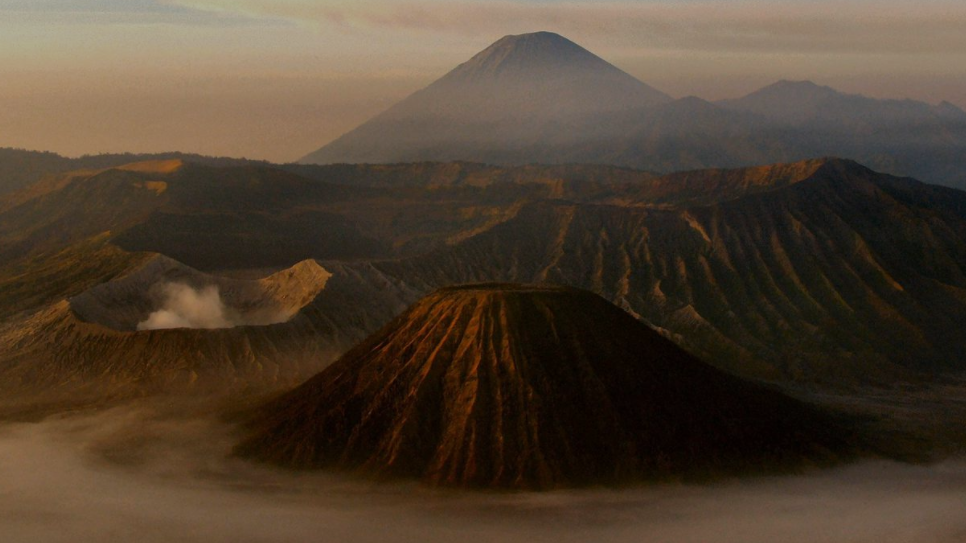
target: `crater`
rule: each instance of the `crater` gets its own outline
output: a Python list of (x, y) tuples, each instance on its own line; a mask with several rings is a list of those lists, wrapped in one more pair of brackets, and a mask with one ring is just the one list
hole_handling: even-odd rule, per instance
[(286, 269), (259, 279), (241, 279), (204, 273), (165, 256), (158, 255), (123, 276), (94, 287), (70, 300), (70, 309), (80, 321), (97, 324), (119, 331), (132, 331), (183, 328), (214, 329), (241, 326), (265, 326), (289, 321), (321, 292), (331, 274), (313, 260), (306, 260)]

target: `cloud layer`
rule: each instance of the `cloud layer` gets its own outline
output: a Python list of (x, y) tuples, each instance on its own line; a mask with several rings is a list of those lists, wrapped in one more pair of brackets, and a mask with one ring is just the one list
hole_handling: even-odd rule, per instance
[(393, 2), (371, 0), (318, 2), (307, 0), (176, 0), (182, 6), (250, 15), (278, 17), (319, 24), (497, 37), (508, 33), (553, 30), (585, 38), (595, 37), (647, 47), (709, 51), (740, 50), (803, 52), (824, 51), (920, 54), (966, 50), (966, 3), (947, 0), (929, 0), (913, 3), (888, 0), (876, 2), (819, 0), (806, 2), (785, 0), (691, 1), (532, 1), (408, 0)]
[(530, 494), (474, 494), (356, 483), (320, 474), (295, 474), (259, 468), (226, 457), (232, 442), (231, 429), (213, 419), (187, 418), (162, 412), (173, 409), (171, 401), (156, 409), (121, 408), (89, 417), (64, 417), (39, 424), (0, 425), (0, 526), (5, 542), (32, 543), (140, 541), (159, 542), (249, 543), (334, 541), (347, 542), (431, 542), (435, 541), (555, 543), (584, 542), (640, 543), (659, 542), (695, 543), (836, 542), (869, 543), (962, 542), (966, 536), (966, 465), (956, 461), (924, 468), (877, 462), (797, 477), (776, 477), (706, 486), (671, 485), (618, 491), (595, 490)]

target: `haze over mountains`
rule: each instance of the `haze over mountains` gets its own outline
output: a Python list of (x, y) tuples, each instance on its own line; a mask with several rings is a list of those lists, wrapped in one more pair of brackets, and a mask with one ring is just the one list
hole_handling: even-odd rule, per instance
[(469, 160), (500, 163), (499, 156), (515, 148), (519, 154), (518, 162), (526, 162), (524, 150), (546, 141), (568, 136), (562, 133), (569, 123), (588, 123), (596, 116), (630, 111), (671, 101), (670, 97), (648, 86), (565, 38), (553, 33), (541, 33), (505, 37), (426, 88), (416, 93), (360, 127), (302, 160), (309, 163), (358, 162), (409, 162), (425, 160)]
[[(966, 372), (966, 343), (959, 327), (966, 319), (966, 192), (879, 172), (849, 159), (827, 157), (746, 167), (676, 170), (682, 165), (766, 163), (768, 158), (835, 148), (899, 169), (921, 165), (955, 170), (963, 113), (952, 106), (851, 97), (805, 82), (782, 82), (740, 100), (713, 104), (694, 98), (672, 100), (556, 34), (540, 33), (506, 38), (337, 144), (349, 152), (400, 153), (385, 160), (473, 158), (496, 163), (426, 161), (385, 164), (276, 164), (174, 153), (153, 156), (111, 155), (68, 159), (48, 153), (7, 150), (0, 153), (0, 385), (5, 402), (45, 405), (173, 393), (250, 399), (286, 390), (320, 371), (433, 291), (461, 284), (489, 282), (562, 285), (591, 291), (626, 312), (650, 338), (660, 335), (721, 371), (746, 379), (767, 381), (795, 394), (837, 394), (900, 382), (921, 386), (954, 381)], [(513, 326), (502, 317), (474, 344), (482, 361), (490, 346), (536, 322), (534, 317)], [(452, 483), (513, 485), (509, 479), (477, 478), (466, 458), (454, 464)], [(518, 465), (518, 476), (539, 486), (581, 477), (565, 469), (545, 480)], [(407, 327), (427, 352), (450, 340)], [(550, 309), (570, 315), (580, 304), (565, 302)], [(593, 322), (582, 322), (575, 330), (593, 331)], [(622, 166), (646, 163), (652, 171)], [(590, 355), (576, 365), (599, 363)]]
[[(782, 81), (735, 100), (674, 99), (555, 33), (507, 36), (426, 87), (301, 162), (285, 164), (172, 152), (64, 157), (52, 153), (0, 148), (0, 541), (962, 541), (962, 489), (966, 488), (966, 113), (948, 103), (868, 99), (804, 81)], [(100, 2), (69, 15), (115, 13), (117, 28), (141, 30), (147, 12), (192, 18), (192, 36), (216, 35), (232, 47), (233, 25), (197, 24), (184, 2)], [(179, 123), (177, 111), (160, 98), (149, 112), (197, 139), (213, 116)], [(589, 16), (618, 5), (518, 1), (520, 10), (560, 10)], [(796, 31), (819, 25), (852, 30), (856, 21), (826, 12)], [(52, 135), (75, 124), (45, 110), (36, 131)], [(160, 78), (203, 58), (144, 64)], [(75, 74), (127, 96), (144, 86)], [(449, 33), (444, 14), (400, 8), (406, 26), (429, 14)], [(18, 17), (45, 20), (51, 10), (13, 6)], [(851, 40), (808, 45), (836, 57)], [(698, 18), (719, 12), (686, 5), (693, 36)], [(662, 18), (619, 21), (639, 33)], [(278, 88), (297, 86), (319, 74), (277, 79)], [(234, 90), (205, 98), (234, 108)], [(302, 106), (274, 93), (270, 99), (291, 113)], [(737, 27), (716, 24), (709, 45)], [(130, 104), (84, 114), (122, 115)], [(301, 59), (336, 53), (298, 48)], [(759, 5), (740, 8), (760, 26)], [(772, 63), (794, 58), (769, 48)]]
[[(210, 166), (180, 161), (159, 161), (54, 176), (4, 198), (0, 207), (0, 298), (3, 302), (0, 356), (12, 386), (108, 379), (108, 389), (200, 382), (201, 375), (271, 388), (318, 370), (427, 293), (452, 284), (487, 281), (566, 284), (596, 292), (719, 368), (750, 378), (840, 386), (953, 374), (966, 368), (965, 345), (957, 323), (966, 318), (966, 196), (959, 191), (880, 174), (847, 160), (820, 159), (798, 163), (732, 170), (704, 170), (663, 176), (606, 166), (491, 167), (465, 163), (380, 166)], [(216, 330), (137, 332), (134, 328), (161, 307), (156, 283), (180, 281), (200, 290), (213, 285), (242, 313), (269, 312), (274, 305), (253, 286), (225, 288), (236, 280), (250, 281), (287, 268), (301, 278), (287, 321), (272, 325)], [(274, 367), (282, 360), (299, 361), (281, 381), (248, 369)], [(138, 346), (130, 356), (104, 356), (110, 345)], [(241, 338), (246, 347), (234, 363), (231, 344)], [(158, 373), (139, 373), (142, 358)]]
[(947, 102), (934, 106), (909, 100), (876, 100), (842, 93), (807, 82), (781, 82), (739, 99), (713, 103), (692, 97), (675, 100), (635, 79), (563, 37), (546, 32), (505, 37), (436, 82), (302, 160), (307, 163), (377, 163), (466, 160), (498, 164), (552, 163), (588, 163), (611, 164), (665, 173), (682, 170), (796, 161), (825, 155), (850, 157), (883, 172), (966, 188), (966, 112)]
[[(966, 443), (961, 424), (966, 415), (946, 394), (901, 409), (881, 387), (953, 387), (966, 368), (966, 347), (959, 326), (966, 314), (966, 192), (878, 173), (849, 160), (830, 158), (741, 169), (680, 172), (663, 176), (612, 166), (489, 166), (464, 162), (383, 165), (279, 166), (237, 161), (158, 159), (144, 162), (54, 174), (0, 199), (0, 413), (47, 414), (86, 405), (112, 405), (145, 395), (182, 396), (243, 406), (304, 382), (436, 289), (464, 283), (505, 282), (568, 285), (596, 293), (641, 323), (632, 337), (664, 337), (721, 371), (744, 379), (761, 380), (821, 407), (861, 415), (858, 433), (877, 452), (907, 458), (941, 457)], [(490, 327), (462, 329), (484, 359), (504, 337), (525, 333), (536, 317), (510, 322), (500, 318)], [(603, 471), (584, 474), (566, 469), (545, 480), (519, 471), (526, 487), (609, 480)], [(507, 479), (476, 478), (470, 462), (458, 461), (452, 484), (515, 486)], [(418, 353), (451, 340), (409, 326)], [(828, 442), (805, 436), (788, 458), (809, 459)], [(612, 338), (615, 327), (594, 319), (573, 326), (580, 333)], [(558, 326), (590, 306), (568, 302), (551, 307)], [(263, 451), (280, 451), (310, 434), (300, 431), (293, 437), (275, 433)], [(731, 472), (724, 453), (707, 456), (713, 473)], [(474, 424), (492, 424), (494, 412), (486, 409)], [(778, 448), (786, 427), (764, 440)], [(390, 475), (420, 476), (381, 463)], [(172, 302), (172, 288), (196, 294)], [(439, 413), (420, 401), (421, 418)], [(159, 312), (178, 327), (155, 325)], [(683, 427), (690, 424), (681, 412), (672, 417)], [(677, 448), (668, 463), (688, 457)], [(588, 353), (586, 364), (604, 363)], [(537, 362), (536, 351), (519, 358)], [(352, 468), (349, 461), (324, 465)]]

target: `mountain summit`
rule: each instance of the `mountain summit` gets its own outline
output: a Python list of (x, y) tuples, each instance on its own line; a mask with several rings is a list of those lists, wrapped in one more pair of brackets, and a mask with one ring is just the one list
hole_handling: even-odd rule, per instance
[(657, 103), (670, 100), (668, 96), (651, 88), (563, 36), (548, 31), (528, 34), (505, 36), (466, 62), (450, 72), (434, 85), (441, 86), (456, 84), (490, 84), (494, 82), (517, 84), (524, 82), (535, 84), (541, 81), (554, 80), (572, 84), (589, 77), (603, 78), (612, 83), (624, 85), (631, 94), (630, 100), (645, 103)]
[(291, 467), (359, 470), (370, 475), (414, 477), (436, 485), (517, 488), (545, 488), (686, 476), (711, 477), (738, 471), (785, 467), (834, 459), (843, 445), (841, 431), (824, 415), (784, 395), (725, 374), (696, 359), (615, 306), (589, 292), (559, 286), (486, 284), (444, 288), (430, 295), (305, 384), (265, 407), (254, 419), (252, 435), (235, 450), (240, 454)]
[(842, 92), (808, 81), (781, 81), (741, 98), (712, 103), (692, 97), (675, 100), (652, 88), (562, 36), (547, 31), (502, 38), (437, 81), (301, 160), (306, 163), (385, 163), (466, 161), (499, 165), (550, 164), (604, 164), (662, 173), (713, 168), (735, 168), (824, 156), (844, 156), (886, 173), (961, 187), (966, 186), (966, 113), (950, 103), (935, 105), (909, 100), (876, 99)]
[(388, 110), (302, 160), (308, 163), (359, 162), (402, 162), (414, 160), (445, 160), (468, 159), (501, 162), (508, 152), (567, 136), (565, 125), (616, 113), (647, 107), (671, 101), (670, 97), (641, 82), (566, 38), (549, 31), (504, 37), (424, 89), (417, 92)]

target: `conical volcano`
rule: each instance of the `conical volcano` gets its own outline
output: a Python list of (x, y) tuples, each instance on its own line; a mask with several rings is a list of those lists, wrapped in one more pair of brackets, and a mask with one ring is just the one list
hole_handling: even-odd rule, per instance
[(428, 296), (307, 383), (262, 408), (252, 423), (253, 433), (236, 450), (241, 455), (295, 468), (332, 468), (382, 476), (419, 478), (431, 484), (499, 488), (549, 488), (695, 476), (704, 477), (834, 460), (844, 448), (842, 434), (828, 417), (784, 395), (738, 379), (706, 365), (602, 298), (585, 291), (553, 286), (475, 285), (442, 289)]
[[(527, 34), (506, 36), (493, 44), (453, 70), (425, 90), (440, 91), (447, 89), (472, 90), (473, 86), (504, 86), (504, 92), (530, 90), (553, 90), (563, 93), (573, 101), (579, 100), (586, 109), (609, 109), (650, 105), (670, 101), (669, 97), (634, 78), (596, 55), (564, 37), (549, 31)], [(558, 109), (561, 95), (545, 105)], [(505, 106), (509, 106), (506, 96), (493, 96), (493, 102), (503, 101)], [(605, 95), (592, 96), (590, 92), (593, 86)]]
[(516, 149), (572, 137), (564, 126), (587, 122), (603, 114), (627, 111), (669, 102), (671, 98), (641, 82), (566, 38), (549, 31), (504, 37), (440, 79), (328, 145), (302, 159), (305, 163), (328, 163), (345, 162), (372, 163), (432, 160), (469, 160), (506, 162), (502, 158)]

